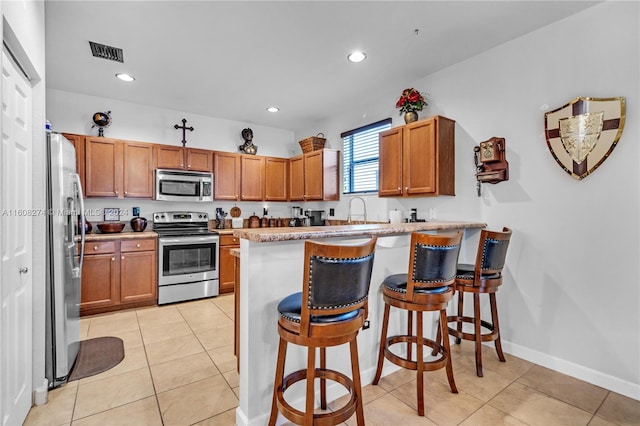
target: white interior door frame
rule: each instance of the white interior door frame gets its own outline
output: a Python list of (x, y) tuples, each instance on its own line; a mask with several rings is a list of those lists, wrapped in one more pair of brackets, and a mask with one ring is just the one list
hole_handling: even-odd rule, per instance
[(0, 174), (0, 275), (2, 283), (0, 289), (0, 378), (0, 425), (22, 424), (32, 404), (33, 311), (32, 306), (32, 227), (33, 223), (32, 196), (32, 164), (33, 140), (32, 121), (33, 113), (32, 86), (25, 74), (11, 56), (7, 48), (3, 44), (0, 62), (0, 96), (2, 109), (0, 116), (0, 163), (2, 167)]

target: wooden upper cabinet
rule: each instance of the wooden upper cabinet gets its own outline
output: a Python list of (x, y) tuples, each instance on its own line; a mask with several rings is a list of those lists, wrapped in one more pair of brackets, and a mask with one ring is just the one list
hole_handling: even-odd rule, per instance
[(241, 173), (240, 184), (241, 188), (240, 195), (241, 201), (262, 201), (265, 197), (264, 193), (265, 171), (265, 158), (260, 156), (248, 155), (240, 155), (241, 161)]
[(85, 191), (85, 195), (89, 197), (122, 197), (122, 143), (116, 140), (102, 137), (87, 137), (85, 140), (85, 180), (86, 186)]
[(186, 158), (186, 169), (188, 170), (208, 172), (212, 172), (213, 164), (213, 151), (202, 149), (190, 148), (186, 148), (185, 154)]
[(123, 142), (123, 165), (124, 197), (141, 198), (153, 198), (154, 194), (153, 163), (153, 145), (143, 143), (129, 142)]
[(304, 155), (305, 171), (304, 181), (305, 191), (305, 200), (323, 200), (323, 179), (324, 175), (323, 166), (323, 151), (315, 151)]
[(184, 169), (184, 164), (185, 166), (183, 148), (178, 146), (164, 145), (155, 145), (156, 163), (156, 168), (165, 169)]
[(454, 137), (455, 121), (441, 116), (435, 116), (380, 133), (379, 140), (380, 151), (379, 182), (379, 196), (422, 196), (455, 195), (455, 176)]
[(219, 200), (225, 200), (238, 201), (240, 192), (240, 154), (224, 152), (214, 152), (214, 199)]
[(339, 151), (328, 149), (324, 149), (316, 151), (310, 152), (297, 157), (291, 158), (289, 162), (289, 196), (292, 201), (297, 200), (307, 201), (316, 200), (330, 201), (331, 200), (339, 200), (339, 174), (338, 170), (339, 162)]
[(289, 161), (283, 158), (267, 157), (265, 159), (265, 201), (287, 201), (288, 165)]
[(213, 164), (213, 151), (204, 149), (190, 148), (168, 145), (155, 145), (156, 157), (156, 168), (165, 169), (173, 169), (212, 172)]
[(403, 127), (397, 127), (379, 134), (379, 196), (401, 196), (403, 192)]
[(80, 177), (81, 185), (84, 192), (86, 187), (85, 182), (85, 137), (84, 135), (71, 134), (63, 133), (63, 136), (67, 139), (73, 144), (76, 151), (76, 171)]
[(144, 198), (153, 198), (153, 144), (133, 142), (127, 142), (101, 137), (85, 137), (85, 196), (89, 197)]
[(305, 193), (304, 180), (304, 158), (303, 155), (289, 158), (289, 197), (291, 201), (295, 201), (304, 200)]

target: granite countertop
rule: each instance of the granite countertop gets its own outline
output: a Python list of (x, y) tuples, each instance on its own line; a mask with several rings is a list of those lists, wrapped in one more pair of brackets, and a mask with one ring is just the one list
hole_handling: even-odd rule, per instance
[(231, 228), (225, 229), (221, 229), (209, 228), (209, 230), (217, 233), (221, 235), (233, 235), (233, 234), (236, 229)]
[(486, 224), (482, 222), (470, 221), (431, 221), (425, 222), (390, 224), (386, 223), (380, 224), (341, 225), (329, 226), (303, 227), (246, 228), (232, 229), (234, 236), (256, 242), (270, 242), (319, 238), (344, 237), (370, 235), (384, 236), (410, 233), (415, 231), (444, 230), (455, 230), (469, 228), (485, 228)]
[(116, 240), (129, 239), (152, 238), (157, 238), (158, 234), (151, 230), (146, 230), (142, 232), (134, 232), (126, 229), (122, 232), (116, 233), (108, 233), (92, 232), (85, 235), (85, 242), (96, 241), (103, 241)]

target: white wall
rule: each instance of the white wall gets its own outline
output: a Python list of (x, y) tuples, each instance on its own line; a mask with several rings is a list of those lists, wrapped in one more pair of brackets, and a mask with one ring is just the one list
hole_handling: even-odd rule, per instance
[[(638, 104), (639, 100), (639, 2), (606, 2), (415, 82), (405, 83), (429, 94), (430, 105), (420, 116), (440, 114), (456, 120), (456, 197), (382, 200), (369, 196), (368, 205), (418, 207), (419, 217), (426, 217), (429, 207), (437, 207), (438, 219), (480, 219), (494, 230), (506, 225), (514, 230), (508, 258), (505, 284), (498, 294), (503, 339), (508, 352), (640, 400), (640, 288), (638, 276), (639, 242)], [(561, 169), (548, 151), (544, 135), (544, 112), (561, 106), (578, 97), (626, 97), (627, 117), (623, 136), (610, 157), (591, 175), (578, 182)], [(472, 146), (493, 136), (506, 138), (511, 180), (495, 185), (483, 185), (484, 197), (476, 197)], [(361, 112), (335, 118), (297, 136), (323, 131), (333, 143), (341, 132), (390, 116), (394, 117), (394, 126), (402, 124), (394, 108), (395, 97), (374, 101), (365, 118)], [(338, 206), (344, 210), (347, 199)]]
[[(2, 19), (0, 26), (3, 41), (9, 44), (32, 80), (33, 110), (32, 117), (33, 153), (32, 166), (33, 174), (32, 187), (33, 209), (42, 209), (46, 208), (45, 195), (45, 135), (44, 128), (45, 104), (44, 1), (2, 1), (0, 5), (0, 15)], [(33, 364), (32, 375), (34, 388), (42, 386), (45, 375), (45, 250), (41, 237), (45, 234), (45, 216), (24, 218), (32, 221), (32, 269), (33, 331)], [(0, 165), (3, 160), (0, 152)]]

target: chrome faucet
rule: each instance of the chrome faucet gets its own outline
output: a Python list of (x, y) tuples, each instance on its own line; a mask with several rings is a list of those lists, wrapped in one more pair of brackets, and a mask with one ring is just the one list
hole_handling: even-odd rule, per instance
[[(347, 222), (351, 224), (352, 215), (353, 217), (351, 210), (352, 206), (352, 202), (356, 199), (358, 199), (362, 201), (363, 207), (363, 213), (361, 216), (363, 217), (364, 223), (365, 225), (367, 222), (367, 218), (366, 205), (365, 201), (362, 197), (358, 196), (356, 196), (351, 198), (349, 202), (349, 206)], [(361, 215), (356, 215), (359, 216)]]

